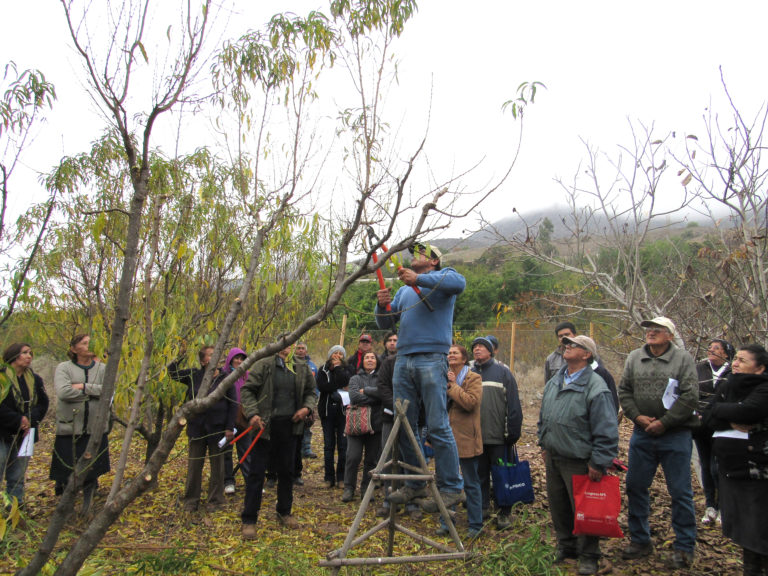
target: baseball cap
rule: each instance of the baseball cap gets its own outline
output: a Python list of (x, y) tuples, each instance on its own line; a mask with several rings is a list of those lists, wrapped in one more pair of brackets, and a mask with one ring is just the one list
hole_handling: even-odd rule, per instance
[(646, 320), (642, 321), (640, 325), (645, 328), (656, 326), (659, 326), (668, 329), (670, 333), (675, 334), (676, 330), (675, 324), (667, 317), (659, 316), (661, 317), (656, 317), (650, 320)]
[(597, 350), (595, 342), (589, 337), (584, 335), (577, 335), (579, 336), (569, 337), (563, 338), (562, 341), (565, 345), (570, 343), (581, 347), (589, 351), (593, 358), (597, 358)]

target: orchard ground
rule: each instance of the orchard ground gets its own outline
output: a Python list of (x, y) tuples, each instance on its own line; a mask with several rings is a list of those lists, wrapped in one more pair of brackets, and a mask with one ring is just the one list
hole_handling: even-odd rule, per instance
[[(242, 476), (237, 477), (237, 490), (222, 509), (185, 513), (180, 506), (186, 471), (186, 439), (182, 436), (158, 480), (157, 486), (138, 500), (117, 521), (81, 571), (84, 575), (227, 574), (301, 574), (307, 576), (331, 573), (317, 565), (330, 551), (340, 548), (360, 504), (359, 496), (352, 503), (341, 503), (341, 488), (323, 488), (322, 435), (318, 422), (313, 426), (313, 448), (320, 458), (304, 460), (304, 485), (294, 489), (294, 513), (302, 528), (294, 532), (280, 527), (275, 516), (275, 489), (266, 490), (256, 541), (241, 541), (239, 514), (245, 489)], [(456, 561), (341, 569), (342, 574), (442, 575), (463, 574), (576, 574), (575, 562), (559, 567), (550, 566), (555, 546), (547, 507), (544, 467), (536, 443), (536, 424), (543, 370), (526, 370), (520, 365), (517, 372), (525, 414), (523, 434), (519, 444), (520, 458), (530, 460), (536, 497), (534, 504), (515, 507), (513, 527), (500, 533), (490, 519), (478, 540), (463, 542), (476, 555), (466, 562)], [(11, 574), (29, 558), (43, 536), (56, 500), (48, 473), (54, 434), (53, 416), (50, 412), (41, 426), (41, 438), (27, 472), (25, 521), (10, 532), (0, 544), (0, 574)], [(663, 475), (660, 471), (652, 486), (651, 501), (652, 511), (651, 524), (656, 553), (652, 559), (628, 562), (619, 557), (626, 540), (604, 540), (600, 573), (639, 576), (671, 573), (666, 561), (670, 555), (674, 536), (670, 524), (670, 500), (665, 488)], [(677, 574), (719, 575), (741, 573), (741, 550), (722, 535), (718, 527), (699, 527), (696, 563), (692, 569)], [(90, 519), (74, 516), (59, 541), (54, 557), (62, 557)], [(386, 535), (384, 531), (351, 551), (350, 557), (386, 555)], [(430, 538), (438, 526), (437, 515), (425, 515), (419, 521), (401, 515), (400, 521), (407, 527)], [(428, 554), (433, 550), (398, 533), (395, 538), (395, 555)], [(142, 441), (133, 443), (129, 471), (136, 472), (145, 452)], [(626, 420), (621, 423), (620, 457), (625, 460), (632, 426)], [(94, 508), (103, 506), (112, 478), (111, 473), (102, 477)], [(113, 463), (120, 448), (122, 428), (117, 425), (109, 437)], [(695, 483), (697, 522), (704, 513), (703, 493)], [(360, 530), (372, 527), (377, 521), (371, 505)], [(457, 525), (460, 536), (466, 537), (465, 513), (459, 511)], [(626, 501), (622, 508), (622, 527), (626, 535)]]

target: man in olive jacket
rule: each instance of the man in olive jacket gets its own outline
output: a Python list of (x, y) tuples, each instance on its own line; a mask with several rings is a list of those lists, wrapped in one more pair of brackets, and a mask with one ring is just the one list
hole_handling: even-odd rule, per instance
[(645, 329), (646, 345), (631, 352), (626, 361), (619, 391), (620, 402), (626, 416), (635, 424), (629, 447), (629, 469), (626, 480), (630, 542), (621, 555), (626, 559), (637, 559), (653, 553), (649, 521), (650, 505), (649, 489), (659, 465), (663, 468), (666, 483), (671, 499), (671, 521), (675, 536), (671, 563), (674, 569), (688, 568), (693, 563), (696, 540), (696, 524), (690, 468), (692, 445), (691, 430), (699, 425), (698, 417), (694, 412), (698, 406), (698, 379), (693, 359), (688, 352), (674, 345), (675, 326), (669, 318), (657, 317), (640, 323)]
[(256, 539), (256, 525), (261, 504), (265, 472), (268, 463), (274, 463), (277, 475), (277, 498), (276, 509), (278, 519), (283, 526), (292, 529), (299, 528), (298, 522), (292, 515), (294, 460), (297, 438), (303, 434), (304, 422), (316, 408), (315, 382), (308, 364), (297, 359), (289, 363), (290, 345), (274, 356), (260, 360), (250, 369), (248, 378), (241, 390), (241, 401), (244, 414), (255, 434), (263, 428), (262, 435), (251, 451), (251, 468), (247, 479), (244, 507), (241, 517), (243, 524), (242, 533), (244, 539)]

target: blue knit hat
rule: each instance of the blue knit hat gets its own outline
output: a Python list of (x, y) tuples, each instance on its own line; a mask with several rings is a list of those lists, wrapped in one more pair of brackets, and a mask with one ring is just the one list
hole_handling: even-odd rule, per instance
[(487, 348), (492, 357), (494, 354), (494, 349), (493, 345), (490, 340), (486, 337), (476, 337), (472, 342), (471, 347), (472, 351), (477, 345), (481, 345)]

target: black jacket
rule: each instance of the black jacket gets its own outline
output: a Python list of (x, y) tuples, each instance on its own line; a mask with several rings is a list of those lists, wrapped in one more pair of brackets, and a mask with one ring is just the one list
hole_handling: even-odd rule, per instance
[(341, 397), (338, 391), (348, 386), (351, 375), (349, 365), (343, 364), (331, 369), (330, 363), (327, 362), (317, 370), (316, 381), (317, 387), (320, 392), (317, 410), (321, 419), (335, 417), (343, 410), (343, 406)]
[[(377, 373), (369, 373), (364, 370), (360, 370), (357, 375), (353, 376), (349, 382), (350, 405), (370, 406), (371, 410), (371, 421), (372, 427), (375, 432), (381, 432), (382, 428), (382, 405), (381, 390)], [(364, 389), (364, 393), (360, 392)]]
[(397, 356), (393, 355), (385, 357), (380, 365), (378, 376), (379, 386), (382, 408), (382, 418), (383, 422), (394, 423), (393, 390), (393, 377), (394, 367)]
[(716, 431), (732, 430), (732, 423), (752, 426), (747, 439), (730, 438), (717, 436), (713, 438), (713, 449), (718, 462), (719, 470), (729, 478), (740, 479), (759, 479), (768, 480), (768, 374), (737, 374), (731, 373), (724, 384), (718, 385), (710, 402), (704, 411), (702, 417), (705, 425)]
[[(223, 434), (226, 429), (233, 430), (237, 410), (237, 405), (234, 386), (230, 386), (224, 397), (203, 413), (195, 415), (189, 418), (187, 426), (187, 435), (191, 438), (198, 438), (210, 435)], [(177, 359), (168, 366), (168, 371), (171, 378), (186, 385), (187, 389), (186, 399), (190, 400), (197, 397), (205, 372), (205, 368), (179, 369), (180, 360)], [(229, 374), (221, 374), (214, 379), (209, 389), (209, 394), (215, 390), (219, 383)]]
[[(29, 406), (30, 398), (29, 391), (24, 386), (21, 390), (25, 405), (19, 406), (16, 401), (13, 392), (9, 390), (7, 395), (0, 404), (0, 438), (7, 443), (18, 443), (21, 439), (20, 429), (22, 416), (27, 416), (30, 422), (30, 427), (35, 429), (36, 436), (35, 441), (39, 438), (39, 424), (47, 412), (49, 405), (49, 401), (42, 379), (39, 375), (33, 373), (34, 383), (37, 399), (35, 406)], [(5, 368), (9, 371), (14, 368)]]

